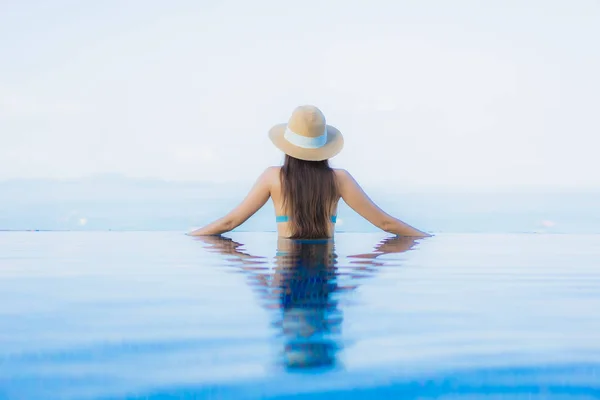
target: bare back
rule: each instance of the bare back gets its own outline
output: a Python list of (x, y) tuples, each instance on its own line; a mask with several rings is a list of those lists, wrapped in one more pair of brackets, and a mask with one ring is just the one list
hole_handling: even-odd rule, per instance
[[(270, 197), (274, 205), (275, 215), (273, 218), (275, 220), (277, 216), (292, 215), (291, 210), (285, 210), (284, 206), (283, 195), (280, 176), (281, 172), (281, 167), (273, 167), (268, 169), (271, 171), (269, 178), (270, 184)], [(277, 225), (278, 237), (288, 238), (293, 235), (292, 228), (292, 221), (288, 221), (286, 222), (278, 222)], [(333, 237), (335, 229), (335, 224), (329, 220), (328, 225), (328, 236)], [(332, 215), (336, 215), (337, 211), (337, 203), (339, 202), (340, 196), (337, 197)], [(336, 172), (336, 182), (338, 180)]]
[[(194, 236), (212, 235), (224, 233), (234, 229), (243, 223), (255, 213), (271, 198), (273, 202), (275, 211), (274, 222), (276, 216), (289, 215), (289, 210), (283, 210), (283, 195), (280, 177), (281, 167), (270, 167), (265, 170), (258, 179), (244, 200), (234, 209), (225, 216), (204, 227), (189, 233)], [(351, 208), (374, 225), (383, 230), (400, 236), (415, 237), (425, 237), (430, 235), (415, 228), (384, 212), (370, 199), (355, 180), (345, 169), (334, 169), (336, 184), (338, 188), (339, 196), (335, 203), (334, 215), (337, 210), (337, 205), (340, 198)], [(280, 237), (287, 238), (292, 236), (291, 227), (292, 221), (278, 223), (277, 229)], [(328, 224), (329, 237), (333, 237), (335, 225), (331, 220)]]

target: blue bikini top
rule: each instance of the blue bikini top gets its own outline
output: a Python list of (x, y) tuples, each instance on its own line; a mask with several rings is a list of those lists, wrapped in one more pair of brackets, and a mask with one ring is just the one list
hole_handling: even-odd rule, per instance
[[(276, 223), (280, 223), (289, 222), (290, 219), (289, 216), (285, 215), (279, 215), (281, 216), (276, 216)], [(336, 223), (337, 217), (338, 216), (334, 215), (332, 216), (331, 217), (331, 221), (332, 223)]]

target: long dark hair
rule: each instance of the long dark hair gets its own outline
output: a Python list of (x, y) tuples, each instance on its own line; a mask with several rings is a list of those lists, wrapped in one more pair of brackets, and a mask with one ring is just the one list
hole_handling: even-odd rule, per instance
[(319, 161), (305, 161), (286, 155), (280, 176), (283, 196), (283, 206), (290, 217), (292, 228), (292, 238), (303, 239), (325, 238), (329, 236), (328, 228), (336, 202), (339, 198), (337, 185), (335, 179), (335, 173), (330, 167), (327, 160)]

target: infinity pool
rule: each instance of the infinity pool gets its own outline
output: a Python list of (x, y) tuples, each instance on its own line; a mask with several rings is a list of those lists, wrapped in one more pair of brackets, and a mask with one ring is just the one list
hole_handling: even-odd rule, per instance
[(525, 234), (521, 235), (441, 235), (416, 242), (377, 234), (339, 233), (334, 241), (279, 241), (274, 233), (231, 233), (227, 237), (198, 239), (167, 232), (0, 232), (0, 399), (303, 399), (378, 399), (600, 399), (600, 235)]

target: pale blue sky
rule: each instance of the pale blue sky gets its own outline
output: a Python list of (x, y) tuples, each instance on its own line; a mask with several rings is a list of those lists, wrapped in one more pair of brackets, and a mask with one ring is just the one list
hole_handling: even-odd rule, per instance
[(282, 156), (269, 143), (265, 132), (275, 123), (285, 122), (295, 105), (310, 103), (320, 106), (331, 123), (346, 135), (346, 148), (331, 164), (348, 169), (362, 182), (399, 185), (430, 184), (481, 186), (536, 184), (600, 186), (600, 115), (600, 3), (596, 1), (301, 1), (63, 1), (2, 0), (0, 4), (0, 179), (35, 177), (68, 178), (111, 171), (137, 177), (214, 181), (251, 181), (266, 166), (278, 163)]

